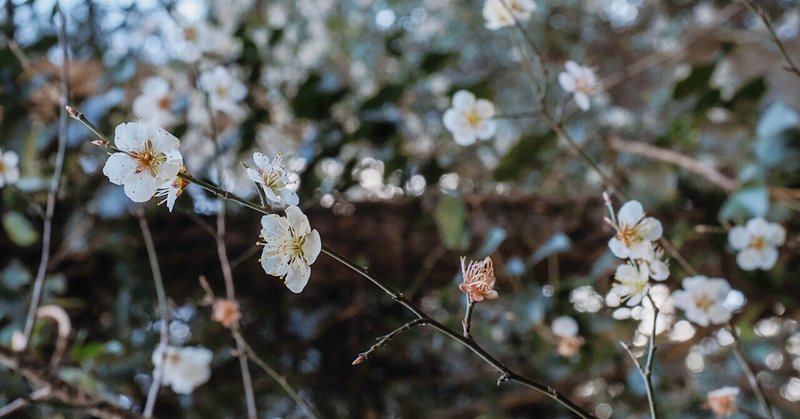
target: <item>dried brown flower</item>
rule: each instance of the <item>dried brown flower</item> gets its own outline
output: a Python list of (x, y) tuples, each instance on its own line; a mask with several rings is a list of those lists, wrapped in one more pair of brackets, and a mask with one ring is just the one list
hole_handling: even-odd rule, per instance
[(460, 290), (469, 295), (470, 301), (477, 302), (486, 299), (496, 299), (498, 294), (494, 287), (496, 281), (493, 269), (493, 265), (490, 257), (486, 257), (483, 261), (472, 261), (466, 265), (466, 258), (462, 256), (461, 261), (463, 281), (459, 286)]
[(224, 327), (231, 328), (241, 317), (241, 311), (240, 313), (238, 302), (225, 299), (216, 299), (213, 304), (212, 308), (213, 312), (212, 316), (212, 320), (221, 323)]

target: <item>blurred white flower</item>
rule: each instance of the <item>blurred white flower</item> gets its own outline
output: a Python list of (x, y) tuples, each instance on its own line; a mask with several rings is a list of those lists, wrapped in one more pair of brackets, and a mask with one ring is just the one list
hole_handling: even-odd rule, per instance
[(179, 145), (179, 140), (163, 129), (134, 122), (119, 124), (115, 130), (115, 146), (119, 151), (112, 154), (104, 165), (103, 172), (112, 183), (124, 186), (125, 194), (135, 202), (145, 202), (152, 198), (162, 185), (173, 182), (179, 171), (182, 164), (182, 157), (178, 149)]
[(168, 81), (161, 77), (151, 77), (144, 80), (142, 87), (142, 93), (133, 102), (132, 108), (134, 115), (140, 117), (144, 123), (168, 128), (174, 125), (177, 120), (173, 111), (174, 98), (170, 90), (170, 86)]
[(732, 316), (732, 312), (723, 304), (732, 288), (724, 278), (709, 278), (705, 276), (694, 276), (685, 278), (682, 282), (683, 289), (673, 292), (674, 305), (684, 311), (687, 319), (701, 326), (717, 325), (727, 323)]
[(615, 281), (610, 292), (618, 295), (621, 300), (626, 300), (626, 305), (632, 307), (638, 305), (647, 294), (649, 287), (649, 278), (650, 274), (646, 264), (639, 264), (638, 268), (630, 264), (623, 264), (617, 268), (615, 276)]
[(171, 21), (165, 25), (165, 39), (169, 49), (177, 59), (191, 64), (196, 63), (206, 54), (218, 55), (224, 58), (229, 58), (237, 54), (241, 49), (241, 44), (239, 40), (202, 20), (197, 20), (176, 25)]
[(277, 203), (285, 205), (297, 205), (299, 202), (299, 197), (295, 192), (287, 188), (289, 184), (293, 183), (292, 174), (286, 170), (282, 163), (282, 156), (279, 154), (271, 161), (261, 153), (255, 152), (252, 157), (258, 169), (248, 168), (246, 169), (248, 176), (255, 182), (260, 184), (268, 200)]
[(619, 258), (628, 259), (643, 259), (652, 248), (652, 242), (661, 238), (663, 231), (661, 222), (652, 217), (646, 217), (642, 205), (636, 200), (625, 203), (620, 209), (617, 216), (618, 230), (615, 236), (609, 240), (608, 245), (613, 254)]
[(495, 114), (495, 108), (492, 102), (484, 99), (476, 99), (473, 94), (465, 90), (460, 90), (453, 96), (452, 107), (446, 111), (443, 117), (443, 122), (445, 126), (454, 136), (455, 142), (460, 145), (465, 146), (471, 145), (478, 139), (485, 140), (490, 138), (495, 134), (496, 128), (496, 123), (492, 118)]
[(569, 316), (561, 316), (554, 319), (551, 324), (551, 330), (554, 335), (560, 337), (564, 337), (577, 336), (579, 328), (577, 321), (573, 318)]
[(311, 230), (307, 216), (296, 206), (289, 206), (286, 210), (286, 218), (273, 214), (263, 216), (261, 220), (262, 227), (261, 236), (264, 240), (264, 247), (260, 261), (266, 273), (283, 279), (287, 287), (294, 293), (299, 293), (305, 288), (310, 276), (310, 265), (314, 263), (321, 250), (321, 240), (317, 230)]
[(209, 380), (211, 374), (210, 365), (213, 355), (211, 351), (202, 347), (180, 347), (167, 346), (165, 355), (159, 346), (152, 354), (152, 361), (157, 370), (163, 363), (162, 376), (162, 386), (171, 386), (174, 392), (180, 394), (190, 394), (195, 388)]
[(218, 66), (212, 69), (202, 72), (199, 77), (198, 82), (199, 87), (209, 95), (209, 99), (212, 109), (217, 112), (222, 112), (235, 119), (238, 119), (244, 116), (244, 108), (240, 105), (247, 95), (247, 87), (225, 67)]
[(6, 185), (11, 185), (17, 182), (20, 176), (20, 172), (18, 167), (19, 159), (17, 153), (11, 150), (4, 152), (0, 148), (0, 188)]
[(659, 310), (656, 320), (656, 336), (670, 329), (674, 321), (675, 311), (675, 306), (668, 287), (662, 284), (657, 284), (650, 287), (649, 294), (650, 298), (643, 299), (640, 306), (634, 308), (631, 312), (631, 318), (638, 320), (640, 322), (637, 328), (637, 332), (644, 336), (650, 336), (653, 331), (654, 312), (653, 308), (653, 304), (650, 299), (655, 303)]
[(737, 398), (740, 392), (739, 387), (727, 386), (708, 392), (705, 407), (713, 412), (718, 417), (727, 417), (733, 415), (738, 410), (737, 405)]
[(482, 13), (485, 20), (485, 25), (487, 29), (494, 30), (509, 26), (515, 25), (514, 17), (523, 22), (528, 21), (536, 7), (535, 3), (531, 0), (486, 0), (483, 6)]
[(590, 97), (598, 91), (599, 87), (599, 83), (594, 72), (591, 68), (580, 65), (573, 61), (567, 61), (565, 64), (565, 71), (560, 73), (558, 79), (561, 86), (566, 92), (573, 94), (575, 102), (580, 109), (587, 111), (590, 107)]
[(757, 269), (768, 270), (774, 266), (778, 258), (777, 247), (785, 243), (786, 231), (781, 225), (769, 222), (760, 217), (749, 219), (745, 226), (737, 226), (731, 229), (728, 234), (728, 239), (732, 248), (738, 251), (737, 258), (737, 263), (743, 270), (753, 270)]
[(667, 279), (670, 273), (668, 261), (665, 260), (664, 256), (664, 252), (662, 248), (656, 244), (649, 242), (645, 242), (648, 244), (648, 248), (645, 252), (640, 262), (641, 263), (647, 263), (650, 275), (651, 278), (657, 281), (663, 281)]

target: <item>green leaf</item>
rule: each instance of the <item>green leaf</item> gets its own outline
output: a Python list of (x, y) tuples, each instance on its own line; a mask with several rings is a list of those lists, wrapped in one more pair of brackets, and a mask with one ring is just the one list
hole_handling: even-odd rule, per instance
[(673, 91), (673, 98), (677, 100), (685, 98), (693, 93), (704, 90), (708, 83), (714, 71), (716, 63), (712, 63), (707, 65), (699, 66), (694, 67), (689, 76), (677, 83)]
[(464, 238), (465, 234), (466, 208), (461, 198), (456, 196), (447, 195), (440, 200), (434, 211), (434, 218), (436, 222), (443, 241), (448, 248), (453, 249), (462, 249), (466, 247)]
[(23, 247), (29, 246), (35, 243), (39, 240), (39, 233), (33, 226), (28, 219), (18, 212), (12, 211), (4, 214), (2, 221), (4, 227), (11, 241), (17, 245)]

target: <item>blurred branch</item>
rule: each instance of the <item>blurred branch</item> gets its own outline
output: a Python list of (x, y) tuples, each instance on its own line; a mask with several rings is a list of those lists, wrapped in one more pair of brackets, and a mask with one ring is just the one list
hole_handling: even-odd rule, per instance
[[(41, 365), (30, 357), (14, 353), (0, 346), (0, 365), (22, 376), (34, 387), (41, 389), (47, 386), (50, 390), (46, 397), (37, 398), (36, 401), (55, 400), (69, 406), (86, 409), (92, 415), (102, 418), (143, 418), (136, 413), (119, 407), (99, 399), (95, 396), (64, 381), (55, 374), (51, 373), (46, 366)], [(29, 397), (28, 401), (33, 401), (33, 397)]]
[(757, 399), (763, 414), (769, 419), (775, 419), (769, 403), (755, 373), (754, 372), (745, 354), (741, 340), (735, 327), (729, 323), (728, 325), (728, 329), (734, 339), (734, 345), (732, 345), (732, 351), (743, 371), (751, 388)]
[(67, 112), (66, 107), (69, 100), (69, 57), (67, 33), (66, 27), (67, 23), (66, 14), (59, 8), (60, 24), (58, 30), (58, 38), (62, 52), (60, 98), (60, 109), (58, 129), (58, 143), (54, 173), (51, 178), (50, 187), (48, 191), (42, 238), (42, 253), (32, 292), (31, 302), (26, 319), (23, 334), (25, 339), (22, 351), (26, 348), (30, 339), (35, 321), (35, 315), (40, 303), (43, 286), (50, 256), (52, 229), (52, 222), (57, 194), (60, 184), (66, 150), (67, 130)]
[(778, 36), (774, 28), (768, 15), (764, 9), (757, 5), (751, 0), (740, 0), (755, 14), (758, 16), (766, 28), (769, 35), (770, 39), (775, 45), (777, 47), (782, 58), (785, 62), (783, 69), (799, 77), (800, 77), (800, 70), (788, 53), (783, 43)]
[(154, 372), (152, 382), (147, 397), (144, 412), (144, 418), (151, 418), (157, 397), (161, 384), (164, 366), (166, 364), (167, 350), (169, 335), (168, 329), (169, 323), (169, 312), (162, 278), (152, 236), (142, 208), (138, 206), (134, 212), (139, 221), (140, 227), (145, 244), (156, 290), (158, 304), (161, 321), (159, 347), (162, 360), (156, 368)]
[(28, 397), (18, 398), (4, 406), (0, 410), (0, 418), (8, 416), (18, 410), (26, 407), (33, 402), (46, 398), (51, 394), (51, 386), (45, 386), (33, 391)]

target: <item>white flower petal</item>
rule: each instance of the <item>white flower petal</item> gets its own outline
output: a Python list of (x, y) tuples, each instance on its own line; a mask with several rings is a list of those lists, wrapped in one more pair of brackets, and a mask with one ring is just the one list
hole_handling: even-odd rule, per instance
[(768, 270), (772, 268), (776, 263), (778, 259), (778, 253), (777, 249), (773, 247), (768, 246), (760, 251), (759, 263), (757, 267), (763, 270)]
[(759, 267), (761, 263), (761, 254), (757, 251), (751, 248), (747, 248), (740, 251), (737, 255), (736, 259), (737, 263), (741, 269), (749, 271), (755, 269)]
[(306, 261), (309, 265), (314, 263), (321, 251), (321, 245), (322, 247), (320, 236), (317, 230), (312, 230), (305, 238), (303, 246), (303, 256)]
[(644, 211), (642, 205), (638, 201), (632, 200), (633, 201), (626, 202), (620, 209), (618, 213), (618, 222), (625, 225), (632, 226), (638, 223), (644, 216)]
[(280, 200), (282, 204), (295, 206), (299, 204), (299, 196), (293, 191), (285, 188), (280, 190)]
[(630, 254), (630, 250), (625, 246), (623, 242), (615, 237), (612, 237), (607, 244), (609, 248), (616, 257), (623, 259), (627, 259)]
[(482, 140), (486, 140), (490, 138), (495, 134), (496, 130), (496, 122), (493, 120), (487, 120), (480, 124), (477, 130), (477, 137)]
[(589, 97), (586, 93), (580, 92), (574, 92), (574, 98), (576, 105), (582, 110), (587, 112), (590, 108), (590, 101)]
[(312, 231), (307, 217), (298, 206), (289, 206), (286, 210), (286, 216), (291, 227), (295, 237), (302, 237), (307, 235)]
[(107, 160), (103, 168), (103, 174), (107, 176), (110, 182), (117, 185), (122, 185), (128, 178), (132, 177), (137, 167), (137, 164), (131, 157), (124, 153), (113, 153)]
[(729, 243), (733, 249), (737, 250), (745, 248), (749, 243), (751, 239), (750, 235), (745, 227), (741, 226), (736, 226), (731, 229), (728, 233), (728, 239)]
[(572, 75), (567, 72), (561, 72), (558, 77), (559, 83), (563, 90), (569, 93), (575, 92), (576, 88), (576, 80)]
[(302, 259), (298, 258), (293, 261), (284, 280), (286, 285), (289, 290), (295, 293), (300, 293), (306, 286), (310, 277), (310, 267)]
[(476, 100), (475, 96), (471, 92), (464, 90), (459, 90), (453, 97), (452, 104), (453, 108), (459, 111), (466, 111), (472, 108), (475, 104)]
[(463, 146), (468, 146), (476, 143), (477, 135), (472, 131), (461, 130), (453, 133), (456, 144)]
[(656, 219), (652, 217), (646, 217), (639, 223), (638, 230), (640, 234), (645, 240), (654, 241), (658, 240), (662, 237), (663, 233), (663, 229), (661, 223)]

